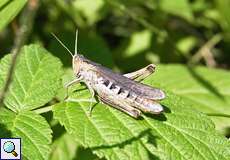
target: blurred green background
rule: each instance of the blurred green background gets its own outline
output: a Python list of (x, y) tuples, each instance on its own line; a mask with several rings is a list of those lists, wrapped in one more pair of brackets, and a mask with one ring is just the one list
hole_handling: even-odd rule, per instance
[[(74, 53), (74, 44), (76, 27), (79, 29), (79, 41), (78, 48), (79, 52), (87, 57), (108, 67), (124, 72), (133, 71), (150, 63), (178, 63), (198, 65), (204, 65), (208, 67), (222, 68), (226, 69), (230, 67), (230, 57), (229, 53), (230, 47), (230, 12), (230, 0), (224, 0), (144, 0), (65, 0), (33, 0), (38, 6), (31, 31), (26, 40), (27, 44), (36, 42), (41, 44), (51, 52), (60, 58), (65, 66), (71, 66), (71, 56), (57, 42), (49, 33), (54, 32)], [(1, 57), (11, 51), (17, 30), (21, 19), (27, 16), (22, 17), (23, 9), (12, 22), (6, 27), (2, 27), (0, 34), (0, 43)], [(1, 17), (2, 21), (5, 18)]]
[[(25, 38), (25, 44), (38, 43), (60, 59), (66, 68), (70, 67), (72, 63), (71, 57), (67, 51), (55, 40), (51, 33), (55, 33), (72, 52), (74, 52), (74, 45), (76, 28), (79, 30), (78, 45), (78, 52), (90, 59), (114, 70), (125, 73), (137, 70), (151, 63), (157, 64), (171, 64), (175, 63), (190, 66), (204, 66), (208, 68), (219, 68), (227, 70), (230, 68), (230, 0), (11, 0), (0, 0), (0, 58), (12, 51), (18, 38), (18, 33), (23, 23), (27, 27), (28, 34)], [(183, 93), (183, 88), (188, 89), (188, 88), (197, 90), (203, 93), (202, 87), (209, 91), (207, 95), (200, 96), (201, 102), (207, 102), (207, 113), (213, 113), (216, 111), (217, 105), (222, 113), (227, 112), (225, 118), (221, 119), (213, 119), (218, 130), (225, 128), (224, 136), (230, 137), (229, 116), (229, 100), (223, 102), (214, 96), (209, 95), (216, 90), (215, 86), (228, 98), (230, 93), (228, 87), (230, 83), (224, 77), (226, 73), (215, 71), (216, 75), (211, 76), (213, 72), (201, 69), (199, 74), (192, 70), (181, 70), (180, 66), (172, 67), (182, 72), (176, 73), (170, 65), (166, 68), (161, 70), (166, 72), (163, 77), (166, 81), (158, 83), (166, 83), (172, 91), (176, 88)], [(77, 147), (77, 155), (75, 159), (96, 159), (89, 149), (85, 149), (78, 144), (72, 142), (71, 136), (64, 134), (64, 128), (55, 122), (51, 125), (54, 132), (52, 150), (51, 159), (56, 159), (61, 155), (66, 155), (59, 150), (59, 146), (64, 151), (70, 143), (74, 148), (70, 156), (74, 157)], [(184, 82), (191, 81), (187, 85), (175, 86), (177, 82), (177, 77), (183, 77)], [(224, 79), (223, 83), (216, 85), (210, 85), (213, 79), (218, 84), (219, 78)], [(194, 103), (197, 109), (205, 110), (204, 106)], [(195, 102), (198, 94), (194, 94), (189, 100)], [(210, 76), (207, 83), (205, 74)], [(44, 114), (45, 117), (53, 117), (50, 115)], [(210, 108), (215, 108), (211, 112)], [(195, 77), (194, 80), (190, 77)]]

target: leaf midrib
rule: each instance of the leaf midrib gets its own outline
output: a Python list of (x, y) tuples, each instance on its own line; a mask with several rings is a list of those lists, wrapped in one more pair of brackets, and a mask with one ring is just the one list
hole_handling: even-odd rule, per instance
[(24, 132), (19, 128), (15, 127), (15, 129), (16, 129), (26, 136), (35, 147), (35, 148), (39, 153), (40, 157), (41, 156), (44, 160), (45, 158), (39, 148), (39, 146), (37, 146), (35, 142), (29, 137), (31, 136), (26, 135), (28, 134)]
[[(35, 49), (35, 54), (37, 58), (38, 62), (38, 66), (37, 64), (36, 69), (33, 76), (32, 74), (31, 77), (31, 82), (28, 87), (29, 88), (25, 89), (22, 84), (19, 85), (23, 87), (21, 88), (24, 88), (23, 90), (27, 91), (25, 93), (25, 95), (20, 103), (22, 105), (24, 105), (19, 107), (22, 108), (27, 104), (24, 103), (29, 96), (28, 92), (30, 92), (28, 91), (32, 88), (34, 81), (35, 77), (36, 77), (40, 70), (40, 66), (42, 61), (43, 61), (48, 57), (44, 55), (39, 59), (37, 55), (38, 53), (37, 48), (34, 48), (33, 46), (34, 51)], [(25, 58), (26, 60), (26, 66), (28, 70), (30, 70), (29, 66), (27, 62), (27, 58)], [(24, 49), (25, 53), (25, 55), (27, 55), (27, 51), (28, 50)], [(15, 74), (16, 79), (18, 79), (17, 74)], [(21, 83), (20, 81), (18, 82)]]
[[(97, 128), (95, 124), (94, 124), (92, 120), (91, 121), (87, 114), (87, 112), (84, 108), (83, 104), (79, 102), (78, 104), (80, 105), (85, 114), (85, 115), (90, 123), (93, 125), (91, 126), (95, 126), (94, 127), (103, 140), (106, 144), (110, 144), (106, 141), (108, 140), (103, 139), (105, 138), (103, 137), (101, 132), (98, 130), (101, 130)], [(119, 156), (116, 151), (114, 151), (113, 147), (112, 149), (113, 151), (118, 159), (119, 159)]]
[[(41, 156), (42, 154), (39, 149), (39, 147), (37, 147), (35, 143), (34, 143), (32, 139), (31, 141), (31, 138), (24, 132), (19, 128), (16, 126), (18, 125), (16, 125), (19, 114), (17, 113), (16, 113), (13, 120), (12, 119), (13, 123), (12, 127), (10, 127), (10, 129), (13, 133), (17, 132), (17, 129), (19, 131), (27, 137), (39, 152), (40, 154)], [(43, 157), (42, 155), (43, 159), (46, 159)]]
[[(109, 111), (113, 116), (114, 117), (118, 120), (116, 121), (119, 121), (122, 126), (123, 124), (124, 129), (125, 127), (128, 132), (129, 133), (134, 137), (136, 137), (132, 131), (130, 130), (129, 129), (125, 124), (125, 123), (120, 120), (117, 116), (118, 115), (116, 115), (109, 109), (108, 108)], [(148, 146), (145, 145), (147, 144), (143, 143), (139, 138), (138, 141), (141, 145), (145, 147), (145, 149), (148, 149), (150, 153), (151, 152), (152, 154), (152, 152), (153, 151), (149, 150)]]

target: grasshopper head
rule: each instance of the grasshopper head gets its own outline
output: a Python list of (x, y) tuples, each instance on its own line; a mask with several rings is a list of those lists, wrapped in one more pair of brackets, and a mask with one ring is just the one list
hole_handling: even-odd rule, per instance
[(81, 72), (80, 74), (81, 71), (86, 72), (87, 72), (93, 68), (98, 65), (101, 65), (91, 61), (83, 56), (84, 55), (79, 54), (75, 54), (73, 57), (72, 65), (75, 77), (76, 76), (80, 76)]
[(72, 65), (74, 73), (75, 76), (79, 76), (80, 70), (81, 67), (83, 62), (82, 59), (81, 55), (77, 54), (76, 54), (73, 56)]

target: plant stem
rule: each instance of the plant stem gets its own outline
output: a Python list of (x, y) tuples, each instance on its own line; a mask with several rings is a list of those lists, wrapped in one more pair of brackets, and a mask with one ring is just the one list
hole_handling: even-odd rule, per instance
[(176, 46), (175, 48), (175, 42), (170, 37), (167, 30), (165, 29), (161, 29), (144, 19), (145, 18), (140, 18), (140, 16), (135, 13), (127, 8), (126, 6), (121, 3), (117, 2), (116, 0), (112, 1), (110, 0), (106, 0), (107, 3), (123, 12), (127, 15), (132, 19), (141, 25), (149, 30), (155, 34), (160, 38), (165, 40), (166, 38), (168, 44), (176, 53), (181, 55), (183, 57), (188, 60), (189, 58), (188, 56), (181, 53), (182, 52), (178, 50)]
[(215, 67), (216, 65), (216, 64), (215, 60), (211, 51), (217, 43), (218, 43), (222, 40), (222, 36), (221, 34), (217, 34), (215, 35), (202, 46), (197, 52), (193, 55), (188, 63), (191, 64), (195, 64), (200, 61), (201, 58), (203, 57), (208, 67)]
[(20, 23), (21, 24), (19, 29), (17, 33), (16, 32), (16, 37), (14, 42), (14, 46), (11, 52), (12, 53), (12, 57), (11, 64), (9, 69), (8, 74), (6, 78), (6, 82), (0, 95), (0, 104), (3, 104), (3, 101), (8, 90), (12, 80), (12, 76), (14, 71), (17, 60), (18, 56), (19, 58), (20, 51), (22, 47), (25, 44), (26, 40), (27, 40), (32, 28), (35, 15), (36, 12), (38, 7), (38, 0), (30, 0), (27, 5), (21, 16)]
[(53, 105), (41, 108), (34, 110), (35, 113), (40, 114), (48, 112), (52, 110), (52, 106)]
[(122, 4), (117, 2), (117, 1), (106, 0), (107, 3), (115, 7), (120, 10), (126, 14), (134, 20), (143, 26), (147, 28), (152, 31), (152, 32), (157, 34), (161, 36), (163, 36), (160, 34), (167, 32), (156, 27), (152, 24), (142, 18), (139, 17), (139, 15), (137, 15), (131, 11), (129, 10), (128, 9), (125, 5)]

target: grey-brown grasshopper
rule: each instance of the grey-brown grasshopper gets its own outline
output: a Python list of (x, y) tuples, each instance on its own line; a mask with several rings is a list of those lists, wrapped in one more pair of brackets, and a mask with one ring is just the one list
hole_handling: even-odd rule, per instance
[(75, 50), (74, 56), (63, 43), (54, 35), (55, 38), (60, 42), (63, 47), (67, 49), (73, 57), (72, 62), (73, 69), (76, 79), (75, 79), (67, 84), (66, 85), (67, 90), (71, 85), (82, 82), (87, 86), (91, 93), (92, 97), (97, 96), (100, 101), (126, 113), (131, 116), (135, 118), (139, 117), (141, 115), (141, 111), (150, 113), (154, 114), (158, 114), (163, 111), (163, 107), (159, 103), (159, 101), (165, 98), (165, 93), (161, 90), (138, 82), (144, 79), (155, 71), (155, 65), (151, 64), (141, 69), (134, 72), (122, 75), (123, 74), (116, 73), (100, 64), (93, 62), (81, 55), (77, 53), (77, 33), (76, 31)]

